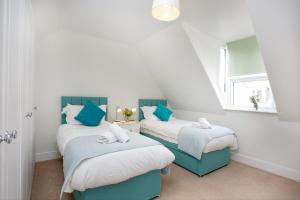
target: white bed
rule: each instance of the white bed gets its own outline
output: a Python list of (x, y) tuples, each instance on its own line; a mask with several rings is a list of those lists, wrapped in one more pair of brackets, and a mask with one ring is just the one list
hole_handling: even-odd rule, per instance
[[(123, 151), (107, 154), (83, 161), (74, 172), (72, 179), (64, 192), (71, 192), (74, 190), (83, 191), (89, 188), (94, 188), (106, 185), (116, 184), (136, 176), (141, 175), (156, 169), (161, 169), (166, 167), (174, 161), (175, 157), (167, 148), (162, 145), (155, 145), (157, 146), (152, 146)], [(64, 124), (59, 127), (57, 138), (58, 147), (61, 154), (63, 157), (65, 147), (71, 139), (78, 137), (92, 135), (100, 135), (106, 131), (107, 131), (110, 123), (105, 121), (96, 127), (89, 127), (81, 125), (72, 125)], [(137, 133), (129, 133), (132, 134), (139, 134)]]
[[(173, 143), (177, 144), (177, 137), (180, 131), (180, 129), (186, 126), (192, 126), (193, 122), (191, 121), (182, 120), (176, 119), (171, 119), (167, 122), (156, 120), (147, 120), (145, 119), (141, 121), (141, 132), (146, 133), (165, 140)], [(216, 138), (209, 142), (206, 146), (203, 151), (203, 153), (206, 153), (218, 150), (221, 150), (229, 146), (231, 150), (233, 150), (238, 148), (236, 136), (234, 135), (228, 135), (222, 137)]]

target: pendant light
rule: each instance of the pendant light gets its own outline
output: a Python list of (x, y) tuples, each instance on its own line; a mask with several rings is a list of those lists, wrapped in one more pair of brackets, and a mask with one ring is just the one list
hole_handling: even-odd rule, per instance
[(180, 14), (180, 9), (179, 0), (153, 0), (152, 12), (152, 16), (156, 19), (162, 21), (170, 21), (174, 20), (178, 18)]

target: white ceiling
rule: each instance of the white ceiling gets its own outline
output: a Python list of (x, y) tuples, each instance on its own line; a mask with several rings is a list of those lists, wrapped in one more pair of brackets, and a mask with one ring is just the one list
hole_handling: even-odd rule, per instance
[(155, 32), (165, 27), (169, 24), (158, 21), (151, 17), (151, 11), (152, 1), (150, 0), (102, 0), (63, 0), (65, 14), (64, 12), (68, 28), (74, 31), (85, 33), (99, 37), (131, 43), (132, 42), (136, 42), (141, 40)]
[(222, 41), (226, 42), (235, 40), (247, 37), (255, 34), (254, 31), (249, 13), (247, 9), (247, 6), (244, 0), (181, 0), (181, 19), (185, 21), (196, 28), (202, 32), (214, 37)]
[[(39, 19), (49, 19), (45, 22), (41, 21), (37, 24), (46, 27), (39, 29), (46, 31), (52, 28), (55, 31), (60, 27), (76, 32), (92, 35), (98, 37), (130, 43), (137, 43), (147, 38), (157, 32), (177, 22), (161, 22), (154, 19), (151, 15), (152, 0), (59, 0), (34, 0), (34, 6)], [(179, 19), (193, 26), (199, 30), (220, 40), (225, 41), (229, 41), (249, 36), (254, 34), (249, 15), (245, 5), (244, 0), (181, 0), (181, 15)], [(50, 19), (53, 22), (48, 22)]]

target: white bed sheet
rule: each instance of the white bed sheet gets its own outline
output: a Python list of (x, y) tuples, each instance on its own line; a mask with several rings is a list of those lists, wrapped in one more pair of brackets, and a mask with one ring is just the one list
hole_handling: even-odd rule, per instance
[[(179, 133), (181, 128), (185, 126), (190, 126), (195, 122), (189, 121), (176, 119), (172, 119), (167, 122), (150, 120), (142, 120), (141, 123), (141, 131), (152, 135), (173, 143), (177, 144), (177, 136)], [(207, 144), (202, 153), (206, 153), (218, 150), (221, 150), (229, 146), (231, 150), (234, 150), (238, 148), (237, 140), (235, 135), (230, 135), (221, 137), (214, 139)]]
[[(174, 161), (175, 157), (167, 148), (162, 145), (156, 145), (142, 148), (134, 149), (107, 154), (83, 161), (77, 168), (74, 173), (72, 179), (64, 192), (71, 192), (74, 190), (83, 191), (89, 188), (93, 188), (118, 183), (139, 175), (158, 169), (161, 169), (168, 166)], [(108, 130), (109, 124), (108, 122), (103, 122), (99, 127), (88, 127), (81, 125), (61, 125), (58, 132), (57, 141), (60, 153), (64, 156), (64, 148), (71, 139), (82, 136), (93, 135), (99, 135)], [(139, 134), (137, 133), (129, 133), (132, 134)]]

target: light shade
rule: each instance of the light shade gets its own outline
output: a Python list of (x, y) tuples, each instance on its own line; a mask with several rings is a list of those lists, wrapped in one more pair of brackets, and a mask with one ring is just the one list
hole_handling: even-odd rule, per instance
[(152, 16), (157, 19), (161, 21), (170, 21), (174, 20), (179, 17), (180, 13), (180, 7), (179, 0), (153, 0), (152, 12)]

